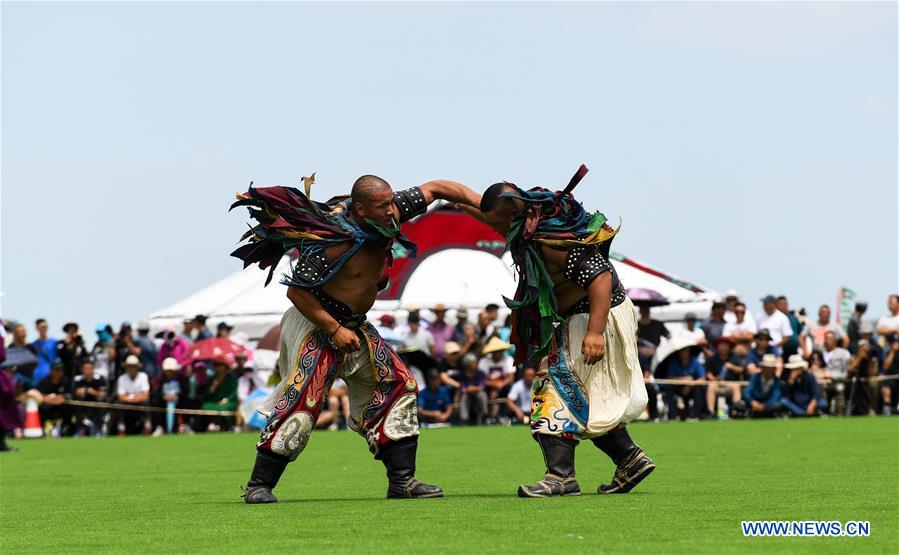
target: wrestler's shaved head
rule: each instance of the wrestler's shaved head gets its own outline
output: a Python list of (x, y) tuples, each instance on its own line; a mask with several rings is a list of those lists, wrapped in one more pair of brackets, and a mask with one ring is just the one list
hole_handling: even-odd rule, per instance
[(372, 175), (363, 175), (357, 179), (353, 185), (351, 192), (351, 197), (354, 203), (360, 203), (365, 204), (371, 202), (377, 195), (391, 191), (390, 185), (382, 178)]
[(480, 208), (481, 212), (486, 214), (495, 210), (506, 200), (500, 194), (507, 192), (513, 192), (517, 190), (516, 185), (506, 182), (500, 182), (492, 185), (484, 192), (481, 199)]
[(504, 235), (509, 231), (511, 219), (518, 215), (525, 208), (522, 201), (501, 196), (505, 192), (519, 192), (518, 186), (508, 182), (502, 182), (491, 185), (481, 197), (480, 210), (484, 217), (484, 222), (500, 234)]

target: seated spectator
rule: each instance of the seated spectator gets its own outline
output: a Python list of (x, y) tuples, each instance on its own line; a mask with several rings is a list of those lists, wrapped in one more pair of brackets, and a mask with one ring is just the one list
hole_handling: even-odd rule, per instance
[[(230, 369), (229, 361), (224, 357), (215, 358), (212, 363), (214, 374), (210, 379), (203, 398), (202, 410), (221, 411), (234, 411), (237, 407), (237, 381)], [(207, 431), (217, 431), (228, 428), (234, 417), (227, 416), (212, 417), (206, 427)]]
[(422, 327), (420, 318), (417, 312), (414, 312), (409, 315), (407, 323), (408, 327), (401, 335), (401, 339), (407, 348), (412, 349), (416, 348), (421, 351), (433, 357), (435, 350), (435, 342), (432, 334)]
[(212, 338), (212, 333), (206, 325), (207, 319), (206, 315), (198, 314), (193, 319), (193, 334), (197, 341)]
[(760, 364), (764, 356), (768, 354), (774, 355), (778, 366), (778, 375), (780, 375), (782, 366), (782, 360), (780, 356), (776, 354), (777, 350), (771, 345), (771, 335), (767, 329), (760, 329), (755, 338), (756, 342), (754, 347), (747, 352), (747, 369), (750, 375), (761, 372)]
[(760, 363), (760, 372), (751, 375), (749, 382), (744, 391), (744, 400), (752, 417), (766, 417), (775, 416), (781, 405), (781, 381), (776, 372), (779, 366), (778, 357), (772, 354), (766, 354)]
[(784, 380), (783, 380), (781, 405), (788, 410), (795, 416), (818, 416), (826, 407), (826, 403), (820, 388), (813, 374), (808, 371), (809, 364), (799, 354), (790, 356), (784, 367)]
[(447, 342), (453, 341), (455, 334), (455, 327), (446, 321), (446, 315), (447, 309), (444, 304), (437, 304), (432, 310), (435, 316), (434, 321), (427, 325), (427, 330), (431, 333), (434, 343), (434, 355), (437, 360), (441, 360), (445, 358), (445, 347)]
[(52, 364), (50, 374), (41, 380), (37, 387), (40, 397), (39, 413), (44, 426), (45, 435), (57, 437), (64, 435), (72, 435), (74, 428), (72, 420), (74, 412), (71, 406), (63, 403), (71, 396), (71, 382), (65, 374), (65, 369), (62, 360), (55, 359)]
[(441, 378), (439, 372), (430, 372), (426, 380), (427, 384), (425, 388), (419, 392), (418, 403), (418, 413), (420, 421), (425, 424), (447, 423), (453, 414), (453, 407), (451, 398), (446, 386), (441, 384)]
[(177, 419), (174, 409), (181, 408), (181, 398), (187, 390), (187, 378), (181, 371), (181, 367), (173, 357), (168, 357), (162, 361), (162, 372), (152, 380), (151, 387), (153, 405), (159, 407), (167, 409), (167, 413), (156, 413), (152, 415), (155, 423), (154, 436), (158, 436), (167, 433), (172, 433), (177, 430), (176, 423)]
[(831, 413), (839, 415), (844, 414), (846, 406), (845, 399), (845, 392), (848, 375), (848, 367), (851, 357), (850, 353), (845, 349), (837, 345), (836, 335), (831, 331), (826, 331), (824, 338), (824, 348), (821, 352), (826, 365), (827, 373), (832, 381), (827, 387), (831, 401)]
[(339, 430), (341, 425), (341, 415), (343, 415), (344, 428), (348, 425), (349, 405), (348, 387), (344, 380), (337, 378), (330, 389), (328, 393), (325, 409), (320, 412), (319, 417), (316, 422), (316, 427), (320, 429)]
[(739, 402), (742, 397), (740, 384), (717, 383), (721, 381), (745, 381), (746, 370), (744, 357), (741, 357), (733, 352), (733, 344), (729, 337), (723, 336), (715, 343), (715, 354), (705, 362), (706, 379), (713, 382), (708, 385), (707, 396), (707, 404), (709, 413), (714, 417), (717, 413), (717, 405), (718, 395), (724, 395), (730, 407)]
[(454, 378), (457, 378), (460, 372), (459, 365), (463, 354), (458, 343), (452, 341), (445, 344), (445, 359), (438, 362), (437, 367), (440, 373), (441, 382), (450, 389), (450, 393), (454, 393), (460, 386), (459, 382)]
[[(14, 367), (0, 367), (0, 452), (6, 452), (17, 451), (16, 447), (9, 446), (6, 441), (8, 435), (23, 426), (21, 415), (16, 397), (17, 387), (14, 376)], [(0, 341), (4, 341), (1, 337)]]
[(158, 349), (155, 342), (149, 336), (150, 327), (148, 322), (140, 321), (137, 328), (138, 336), (134, 341), (140, 350), (138, 355), (145, 372), (151, 380), (159, 374), (160, 370), (160, 364), (158, 361)]
[[(17, 367), (11, 368), (15, 371), (14, 378), (17, 383), (17, 388), (25, 391), (33, 389), (38, 385), (33, 376), (35, 369), (33, 365), (28, 365), (24, 367)], [(37, 357), (37, 349), (31, 344), (27, 342), (27, 328), (22, 324), (17, 324), (13, 327), (12, 334), (12, 339), (8, 344), (7, 348), (20, 348), (28, 351)]]
[[(196, 361), (186, 367), (187, 392), (179, 399), (185, 409), (200, 409), (205, 400), (205, 393), (207, 385), (209, 382), (209, 372), (206, 363), (201, 361)], [(193, 415), (183, 417), (179, 432), (192, 434), (194, 429), (200, 430), (204, 429), (206, 419), (202, 417)], [(278, 376), (277, 367), (273, 377)]]
[[(78, 401), (103, 402), (108, 401), (107, 394), (108, 385), (106, 380), (95, 375), (93, 361), (86, 360), (81, 363), (80, 373), (75, 379), (73, 385), (73, 398)], [(90, 407), (76, 407), (76, 414), (77, 434), (82, 435), (92, 435), (97, 436), (101, 435), (104, 418), (106, 413), (105, 409)]]
[(745, 303), (739, 302), (734, 305), (733, 314), (735, 319), (726, 323), (722, 333), (724, 337), (729, 337), (734, 344), (751, 344), (758, 330), (754, 321), (748, 318), (748, 313)]
[(90, 353), (90, 357), (94, 364), (94, 374), (98, 377), (105, 379), (111, 382), (115, 380), (115, 373), (114, 366), (116, 358), (116, 353), (112, 329), (109, 324), (102, 323), (97, 325), (96, 332), (98, 338)]
[[(134, 355), (128, 355), (124, 362), (125, 372), (117, 379), (116, 394), (116, 402), (137, 407), (147, 406), (149, 402), (149, 395), (150, 389), (149, 380), (146, 374), (140, 370), (140, 362), (138, 357)], [(138, 410), (118, 410), (114, 412), (117, 431), (118, 435), (130, 435), (143, 433), (148, 431), (149, 424), (146, 413)]]
[[(740, 322), (752, 327), (752, 336), (756, 333), (757, 329), (755, 320), (751, 312), (746, 309), (746, 305), (740, 299), (736, 291), (732, 289), (726, 292), (724, 301), (725, 307), (725, 312), (723, 318), (726, 323), (733, 323)], [(740, 305), (744, 308), (744, 313), (742, 318), (738, 318), (737, 312)], [(749, 336), (749, 342), (753, 338)]]
[(701, 362), (694, 352), (694, 348), (686, 347), (678, 351), (669, 361), (666, 378), (686, 381), (682, 384), (668, 384), (663, 387), (665, 401), (668, 408), (668, 420), (675, 420), (678, 416), (678, 408), (677, 397), (682, 398), (690, 418), (697, 419), (702, 415), (706, 400), (705, 396), (706, 386), (702, 385), (689, 385), (692, 381), (704, 379), (706, 373)]
[(530, 419), (533, 384), (536, 374), (536, 369), (527, 365), (522, 372), (522, 378), (517, 381), (513, 384), (505, 401), (508, 408), (515, 416), (516, 421), (526, 425), (530, 423)]
[(848, 338), (843, 332), (842, 328), (831, 321), (831, 311), (829, 306), (825, 304), (819, 308), (818, 315), (818, 319), (816, 323), (808, 326), (806, 330), (804, 330), (802, 339), (800, 341), (804, 345), (810, 340), (813, 349), (824, 349), (824, 336), (829, 331), (833, 332), (836, 336), (837, 344), (843, 348), (848, 347)]
[(56, 343), (56, 357), (63, 362), (64, 367), (67, 378), (73, 380), (77, 374), (81, 364), (88, 356), (88, 352), (84, 344), (82, 337), (79, 332), (79, 327), (77, 323), (69, 322), (63, 326), (64, 337)]
[(220, 322), (216, 328), (216, 338), (225, 339), (229, 339), (232, 331), (234, 327), (229, 325), (225, 322)]
[(896, 410), (896, 404), (897, 392), (899, 392), (899, 338), (895, 338), (889, 345), (889, 350), (885, 357), (881, 372), (883, 376), (888, 376), (891, 378), (881, 381), (881, 391), (883, 406), (883, 415), (891, 415)]
[[(265, 387), (265, 383), (258, 375), (255, 367), (248, 364), (248, 356), (246, 352), (240, 352), (235, 354), (236, 366), (233, 372), (237, 378), (237, 404), (239, 408), (250, 394), (256, 390)], [(235, 416), (236, 426), (243, 427), (244, 423), (242, 414), (239, 410)], [(343, 382), (339, 378), (332, 387), (336, 386), (338, 381)]]
[[(776, 302), (777, 310), (786, 316), (792, 333), (789, 338), (785, 338), (780, 355), (783, 359), (795, 354), (800, 354), (800, 344), (799, 339), (804, 326), (805, 314), (804, 309), (801, 309), (799, 315), (794, 311), (789, 308), (789, 302), (786, 296), (780, 295)], [(805, 351), (804, 346), (801, 350)]]
[[(847, 326), (847, 335), (849, 342), (848, 348), (853, 355), (856, 350), (858, 340), (860, 339), (860, 330), (863, 325), (862, 319), (868, 307), (867, 301), (860, 300), (855, 303), (853, 314), (851, 316)], [(874, 330), (871, 324), (871, 329), (872, 335)]]
[(879, 382), (875, 381), (879, 373), (880, 366), (877, 358), (872, 352), (870, 343), (862, 338), (857, 345), (857, 353), (851, 357), (847, 367), (847, 375), (850, 384), (849, 405), (847, 412), (852, 415), (876, 414), (876, 409), (879, 399)]
[(763, 312), (757, 319), (757, 326), (760, 332), (767, 330), (769, 334), (771, 346), (775, 355), (782, 356), (784, 344), (790, 341), (793, 336), (793, 330), (789, 319), (786, 314), (777, 309), (777, 299), (772, 295), (768, 295), (763, 300)]
[(486, 416), (488, 409), (488, 399), (486, 391), (486, 374), (478, 368), (478, 357), (472, 353), (468, 353), (462, 358), (461, 365), (463, 370), (458, 379), (460, 387), (457, 393), (457, 401), (459, 405), (459, 412), (462, 422), (471, 425), (481, 424)]
[(468, 323), (468, 311), (464, 308), (459, 308), (456, 312), (457, 321), (454, 327), (454, 335), (453, 340), (460, 345), (464, 343), (466, 338), (465, 327)]
[[(506, 395), (514, 380), (515, 376), (514, 361), (507, 351), (512, 346), (495, 336), (490, 338), (482, 351), (483, 357), (477, 367), (487, 375), (487, 388), (488, 398), (492, 401)], [(491, 403), (489, 407), (489, 416), (491, 420), (496, 419), (500, 407), (499, 403)]]
[(713, 302), (711, 309), (711, 313), (708, 319), (702, 323), (701, 328), (705, 334), (706, 340), (709, 344), (714, 344), (718, 339), (724, 335), (724, 328), (727, 323), (725, 319), (726, 305), (722, 302)]

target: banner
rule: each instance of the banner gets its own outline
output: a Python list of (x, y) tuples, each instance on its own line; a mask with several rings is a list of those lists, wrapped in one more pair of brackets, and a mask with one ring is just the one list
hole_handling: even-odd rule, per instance
[(854, 310), (854, 306), (856, 301), (857, 295), (854, 291), (843, 286), (839, 291), (838, 298), (836, 318), (836, 323), (842, 327), (844, 331), (847, 331), (849, 320)]

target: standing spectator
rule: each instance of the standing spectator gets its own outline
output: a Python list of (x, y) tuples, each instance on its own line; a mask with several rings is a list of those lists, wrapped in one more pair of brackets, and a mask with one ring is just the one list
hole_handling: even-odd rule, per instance
[(895, 341), (899, 336), (899, 295), (894, 294), (889, 296), (887, 306), (890, 314), (879, 319), (877, 325), (877, 334), (885, 338), (888, 343)]
[(522, 377), (512, 385), (506, 400), (506, 405), (510, 411), (514, 414), (516, 421), (525, 424), (529, 424), (530, 420), (532, 396), (533, 384), (536, 374), (536, 369), (530, 366), (525, 366), (522, 372)]
[(225, 322), (221, 322), (217, 325), (216, 332), (216, 338), (220, 338), (229, 339), (232, 331), (234, 327), (229, 325)]
[(859, 332), (862, 325), (862, 319), (868, 308), (867, 301), (860, 300), (855, 303), (854, 310), (847, 327), (847, 334), (849, 342), (849, 349), (851, 353), (855, 353), (857, 343), (859, 339)]
[(416, 314), (410, 314), (408, 321), (408, 329), (405, 334), (401, 336), (407, 348), (412, 349), (417, 349), (431, 356), (434, 355), (435, 342), (432, 334), (421, 326), (420, 317)]
[(639, 310), (640, 317), (638, 323), (637, 331), (639, 359), (644, 372), (649, 370), (651, 360), (654, 355), (657, 348), (661, 342), (661, 337), (670, 338), (671, 334), (665, 325), (661, 322), (652, 318), (649, 307), (641, 306)]
[(678, 410), (677, 397), (682, 398), (690, 418), (697, 419), (702, 415), (706, 398), (706, 385), (691, 385), (690, 382), (704, 379), (706, 373), (702, 364), (693, 352), (693, 348), (687, 347), (680, 350), (670, 359), (665, 378), (685, 380), (685, 384), (669, 384), (664, 386), (665, 400), (668, 407), (668, 420), (676, 420), (678, 416)]
[(445, 359), (445, 347), (446, 343), (453, 340), (455, 335), (455, 330), (453, 326), (446, 322), (445, 318), (447, 310), (445, 304), (437, 304), (433, 309), (435, 316), (435, 321), (427, 325), (427, 330), (431, 333), (434, 344), (434, 355), (439, 360)]
[(134, 342), (132, 326), (128, 321), (122, 323), (119, 333), (116, 335), (114, 344), (115, 346), (116, 364), (115, 369), (117, 377), (125, 372), (125, 360), (131, 355), (139, 357), (140, 351), (138, 345)]
[[(89, 360), (82, 360), (80, 367), (80, 373), (73, 381), (73, 398), (78, 401), (103, 402), (107, 400), (108, 385), (106, 380), (95, 375), (93, 362)], [(105, 413), (104, 409), (89, 407), (76, 407), (76, 414), (77, 435), (101, 435)]]
[(191, 345), (194, 341), (194, 319), (184, 319), (182, 323), (183, 328), (182, 332), (179, 336), (187, 345)]
[[(816, 323), (808, 327), (806, 333), (802, 334), (811, 340), (812, 348), (820, 350), (824, 345), (824, 336), (826, 332), (830, 331), (834, 333), (838, 344), (842, 347), (848, 347), (849, 338), (845, 336), (841, 327), (831, 322), (831, 311), (829, 306), (825, 304), (818, 309), (818, 319)], [(804, 345), (807, 339), (802, 338)]]
[(688, 312), (685, 316), (685, 327), (676, 332), (676, 335), (690, 340), (700, 346), (705, 347), (707, 343), (705, 332), (700, 328), (696, 326), (697, 322), (697, 318), (696, 314), (692, 312)]
[[(726, 292), (724, 301), (725, 307), (725, 312), (723, 318), (726, 323), (732, 323), (737, 321), (736, 311), (736, 307), (742, 303), (745, 309), (745, 304), (741, 302), (737, 293), (735, 290), (731, 289)], [(755, 329), (756, 327), (756, 322), (751, 312), (747, 310), (745, 311), (743, 320)]]
[[(494, 401), (507, 393), (515, 378), (515, 370), (513, 358), (508, 353), (508, 349), (513, 346), (504, 342), (498, 337), (494, 336), (490, 338), (482, 351), (483, 357), (477, 366), (487, 377), (486, 386), (489, 400)], [(499, 404), (495, 402), (489, 405), (489, 417), (492, 423), (498, 414)]]
[(763, 311), (757, 320), (758, 331), (767, 330), (771, 338), (771, 345), (774, 350), (774, 354), (782, 357), (784, 344), (793, 337), (793, 331), (789, 320), (785, 314), (776, 308), (777, 299), (772, 295), (768, 295), (763, 300)]
[(12, 371), (13, 367), (2, 367), (0, 370), (0, 452), (6, 452), (17, 451), (16, 447), (9, 446), (6, 441), (8, 434), (13, 431), (22, 427), (21, 416), (16, 398), (17, 387), (15, 381)]
[(891, 415), (896, 407), (895, 401), (897, 397), (896, 394), (899, 390), (899, 338), (895, 338), (889, 345), (889, 350), (885, 358), (882, 368), (882, 374), (891, 378), (881, 382), (881, 392), (884, 410), (884, 415)]
[[(223, 357), (213, 359), (213, 366), (214, 374), (205, 392), (204, 401), (201, 408), (205, 410), (224, 411), (234, 411), (237, 407), (237, 381), (234, 375), (230, 371), (228, 360)], [(231, 421), (231, 417), (224, 416), (216, 418), (208, 424), (207, 431), (217, 431), (227, 427), (227, 423)]]
[(750, 375), (758, 373), (761, 371), (760, 365), (765, 355), (774, 355), (778, 366), (782, 366), (782, 359), (776, 355), (776, 351), (771, 344), (771, 335), (767, 329), (760, 329), (755, 338), (756, 342), (754, 347), (747, 353), (747, 369)]
[(73, 412), (71, 406), (63, 403), (71, 396), (71, 381), (66, 377), (64, 368), (60, 360), (55, 360), (51, 369), (51, 373), (40, 381), (37, 388), (41, 399), (39, 409), (41, 419), (44, 425), (45, 434), (57, 437), (63, 435), (72, 435), (72, 420)]
[(160, 368), (158, 360), (158, 349), (155, 342), (149, 336), (150, 327), (148, 322), (140, 321), (137, 328), (138, 336), (134, 341), (139, 349), (139, 357), (142, 367), (151, 380), (159, 374)]
[(378, 318), (379, 324), (375, 326), (381, 336), (394, 336), (393, 330), (396, 328), (396, 318), (391, 314), (385, 313)]
[(446, 387), (441, 382), (440, 374), (436, 372), (429, 372), (427, 379), (427, 383), (426, 388), (419, 392), (418, 403), (418, 412), (420, 420), (425, 424), (442, 423), (448, 422), (453, 413), (453, 407), (450, 395)]
[(33, 378), (35, 383), (38, 383), (50, 374), (52, 366), (56, 358), (56, 339), (49, 337), (48, 332), (49, 328), (47, 322), (44, 318), (38, 318), (35, 323), (38, 338), (32, 344), (39, 360), (38, 364), (34, 371)]
[[(37, 350), (34, 345), (27, 342), (27, 332), (26, 327), (22, 324), (17, 324), (13, 327), (12, 334), (12, 340), (9, 344), (10, 348), (14, 347), (24, 349), (37, 356)], [(34, 367), (27, 367), (25, 368), (12, 368), (15, 372), (14, 377), (18, 387), (25, 391), (36, 388), (38, 382), (34, 378)]]
[(724, 328), (727, 322), (724, 317), (726, 308), (724, 303), (715, 301), (712, 305), (710, 317), (701, 325), (701, 327), (709, 344), (714, 344), (720, 337), (724, 336)]
[(212, 338), (212, 332), (206, 327), (207, 318), (205, 315), (199, 314), (193, 318), (193, 332), (195, 337), (195, 341), (200, 341), (206, 339)]
[[(139, 407), (148, 405), (150, 386), (148, 376), (140, 370), (140, 362), (138, 357), (132, 354), (127, 356), (123, 362), (124, 372), (117, 380), (116, 391), (116, 398), (118, 403)], [(145, 413), (137, 410), (114, 410), (117, 431), (119, 435), (132, 434), (139, 434), (147, 430), (148, 424)]]
[(459, 308), (456, 312), (457, 321), (454, 327), (454, 336), (453, 340), (461, 345), (466, 339), (465, 327), (468, 323), (468, 311), (464, 308)]
[(492, 336), (495, 328), (490, 318), (490, 313), (483, 311), (478, 314), (477, 321), (475, 325), (476, 336), (478, 344), (482, 346), (486, 343), (487, 339)]
[(851, 357), (847, 367), (850, 383), (849, 406), (847, 412), (852, 415), (876, 414), (875, 408), (878, 400), (879, 383), (873, 380), (879, 375), (879, 362), (870, 349), (870, 343), (863, 339), (859, 341), (857, 353)]
[(845, 392), (848, 373), (848, 366), (851, 359), (850, 353), (837, 345), (836, 336), (832, 331), (827, 331), (825, 335), (824, 348), (821, 352), (826, 366), (827, 373), (833, 381), (828, 385), (827, 389), (831, 404), (831, 413), (836, 414), (845, 414)]
[(788, 410), (795, 416), (817, 416), (827, 406), (813, 373), (808, 371), (808, 364), (801, 355), (795, 354), (790, 356), (787, 362), (784, 366), (785, 374), (783, 382), (781, 405)]
[(478, 368), (478, 357), (472, 353), (468, 353), (462, 359), (462, 366), (463, 370), (458, 379), (460, 386), (458, 393), (458, 398), (460, 417), (463, 422), (472, 425), (481, 424), (488, 412), (488, 399), (486, 391), (486, 374)]
[(160, 365), (165, 358), (171, 357), (180, 361), (184, 359), (190, 347), (190, 345), (180, 336), (176, 336), (174, 329), (170, 327), (166, 327), (162, 329), (163, 337), (163, 341), (158, 350), (157, 357), (157, 361)]
[(781, 355), (785, 358), (797, 353), (803, 348), (799, 341), (801, 331), (803, 327), (803, 323), (793, 310), (790, 309), (788, 300), (786, 296), (782, 295), (777, 298), (776, 305), (778, 310), (786, 316), (791, 328), (792, 332), (789, 339), (785, 339)]
[(79, 326), (73, 322), (69, 322), (63, 326), (64, 338), (56, 343), (56, 357), (62, 361), (67, 378), (73, 380), (78, 372), (83, 361), (88, 357), (88, 353), (81, 336), (79, 332)]
[(747, 319), (748, 312), (745, 303), (739, 302), (734, 305), (733, 313), (734, 315), (734, 321), (726, 323), (723, 329), (722, 335), (731, 339), (734, 344), (750, 344), (753, 340), (755, 335), (758, 331), (755, 322)]
[(766, 417), (775, 416), (781, 405), (781, 380), (776, 374), (778, 363), (777, 357), (771, 353), (764, 356), (761, 362), (761, 371), (751, 376), (749, 382), (744, 391), (744, 398), (753, 417)]
[(96, 328), (96, 332), (98, 339), (91, 351), (91, 358), (94, 363), (94, 374), (99, 377), (103, 378), (110, 382), (114, 380), (114, 374), (113, 365), (115, 361), (115, 348), (113, 343), (112, 328), (108, 324), (100, 323)]

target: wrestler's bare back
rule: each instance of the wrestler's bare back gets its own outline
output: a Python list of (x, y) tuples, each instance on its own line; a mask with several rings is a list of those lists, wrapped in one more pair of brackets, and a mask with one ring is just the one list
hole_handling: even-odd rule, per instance
[(560, 314), (564, 314), (575, 304), (587, 295), (587, 291), (575, 283), (569, 280), (565, 275), (565, 266), (567, 251), (554, 249), (546, 246), (541, 246), (541, 250), (543, 255), (547, 271), (555, 285), (554, 289), (558, 305), (558, 310)]

